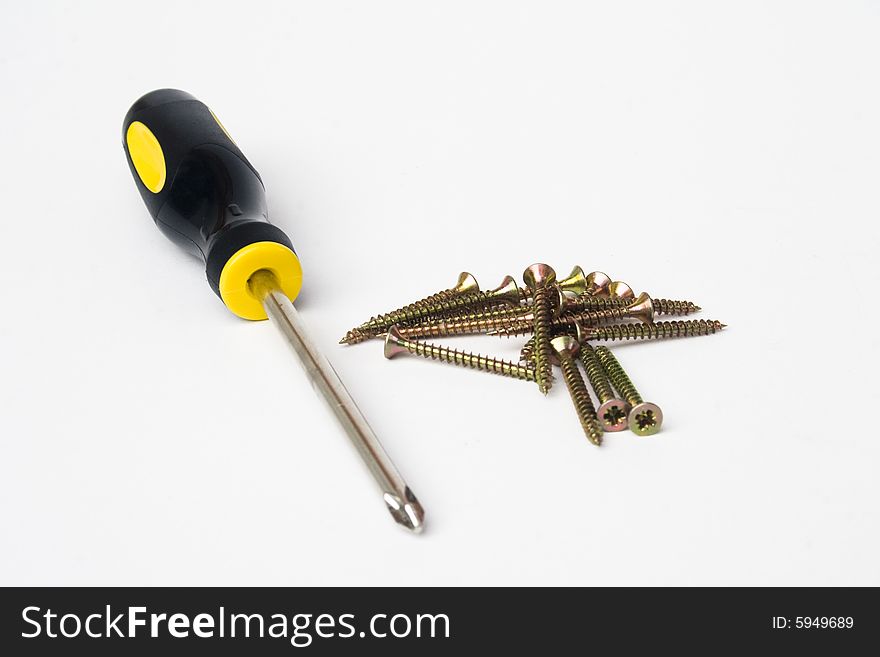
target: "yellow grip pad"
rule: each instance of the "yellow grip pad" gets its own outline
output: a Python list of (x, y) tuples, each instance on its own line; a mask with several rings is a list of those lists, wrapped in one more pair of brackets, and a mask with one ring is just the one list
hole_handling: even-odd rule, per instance
[(126, 132), (126, 142), (131, 160), (143, 185), (154, 194), (160, 192), (164, 186), (166, 179), (166, 167), (164, 155), (159, 141), (146, 125), (138, 121), (133, 121), (129, 126)]

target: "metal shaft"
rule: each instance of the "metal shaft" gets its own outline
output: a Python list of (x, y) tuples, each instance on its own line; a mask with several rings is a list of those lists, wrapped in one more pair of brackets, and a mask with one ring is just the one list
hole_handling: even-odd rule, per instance
[(385, 502), (391, 514), (397, 523), (416, 533), (423, 529), (424, 511), (417, 499), (390, 459), (360, 410), (327, 359), (320, 352), (310, 338), (300, 317), (289, 298), (280, 290), (276, 277), (270, 271), (260, 271), (253, 275), (250, 282), (251, 290), (261, 301), (269, 318), (284, 336), (298, 356), (308, 377), (331, 409), (382, 490)]

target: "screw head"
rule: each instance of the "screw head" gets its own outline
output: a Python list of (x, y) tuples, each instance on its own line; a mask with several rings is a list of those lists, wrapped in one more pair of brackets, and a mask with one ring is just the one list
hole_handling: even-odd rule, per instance
[(556, 282), (563, 291), (572, 292), (577, 295), (583, 294), (587, 288), (586, 280), (586, 276), (583, 270), (580, 266), (575, 266), (565, 278)]
[(510, 305), (519, 305), (520, 298), (519, 287), (512, 276), (506, 275), (499, 286), (487, 292), (492, 297), (493, 301), (501, 301)]
[(558, 318), (575, 303), (576, 299), (575, 295), (569, 292), (565, 292), (557, 283), (551, 286), (549, 295), (553, 309), (553, 319)]
[(654, 315), (654, 307), (652, 299), (648, 294), (643, 292), (630, 304), (627, 307), (627, 313), (629, 317), (638, 319), (645, 323), (652, 323)]
[(597, 411), (597, 416), (603, 427), (604, 431), (609, 432), (616, 432), (628, 429), (628, 414), (629, 410), (627, 404), (623, 400), (617, 399), (610, 399), (600, 405)]
[(462, 294), (466, 293), (477, 292), (480, 290), (478, 282), (473, 275), (468, 272), (461, 272), (457, 281), (456, 285), (451, 288), (452, 292)]
[(576, 338), (569, 335), (561, 335), (552, 339), (550, 343), (554, 350), (554, 358), (555, 364), (559, 364), (559, 355), (566, 354), (572, 358), (576, 355), (579, 349), (579, 344)]
[(629, 428), (635, 433), (640, 436), (649, 436), (655, 434), (660, 430), (663, 419), (663, 415), (661, 409), (655, 404), (648, 402), (644, 402), (633, 407), (630, 411), (628, 417)]
[(569, 330), (572, 335), (579, 345), (585, 342), (588, 338), (588, 334), (586, 330), (583, 325), (579, 322), (574, 322)]
[(635, 295), (633, 290), (627, 283), (620, 281), (614, 281), (609, 284), (607, 290), (609, 297), (615, 299), (635, 299)]
[(607, 294), (608, 285), (612, 282), (608, 275), (599, 271), (594, 271), (586, 276), (586, 291), (595, 296), (603, 296)]
[(549, 265), (542, 263), (537, 263), (527, 267), (523, 274), (523, 281), (532, 290), (539, 286), (545, 286), (554, 283), (556, 279), (555, 271)]
[(384, 355), (388, 360), (402, 353), (407, 352), (407, 349), (401, 345), (402, 336), (399, 333), (396, 325), (389, 328), (386, 337), (384, 345)]

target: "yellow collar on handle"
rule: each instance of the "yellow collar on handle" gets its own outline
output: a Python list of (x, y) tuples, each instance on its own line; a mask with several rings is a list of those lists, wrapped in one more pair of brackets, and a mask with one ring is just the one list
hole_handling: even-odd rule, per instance
[(255, 272), (264, 269), (270, 270), (280, 282), (281, 290), (293, 302), (298, 295), (302, 284), (302, 267), (296, 254), (289, 248), (277, 242), (265, 241), (250, 244), (240, 249), (227, 261), (222, 270), (219, 281), (219, 289), (222, 300), (229, 310), (240, 317), (251, 320), (266, 320), (267, 316), (262, 304), (251, 292), (248, 286), (248, 281)]

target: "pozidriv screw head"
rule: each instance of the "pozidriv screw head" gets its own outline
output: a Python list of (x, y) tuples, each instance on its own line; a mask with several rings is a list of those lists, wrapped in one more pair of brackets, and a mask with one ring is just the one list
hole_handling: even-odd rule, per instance
[(601, 403), (597, 410), (597, 416), (603, 427), (606, 432), (615, 432), (627, 430), (628, 426), (629, 409), (626, 403), (619, 399), (614, 398)]
[(638, 435), (643, 436), (649, 436), (655, 434), (660, 430), (663, 420), (663, 415), (661, 410), (656, 404), (649, 402), (643, 402), (633, 407), (630, 411), (628, 417), (629, 428)]

